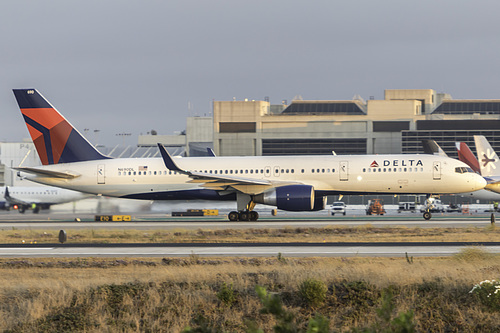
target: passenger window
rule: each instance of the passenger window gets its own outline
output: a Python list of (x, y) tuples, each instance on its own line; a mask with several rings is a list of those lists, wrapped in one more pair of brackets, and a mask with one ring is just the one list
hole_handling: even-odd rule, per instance
[(304, 173), (306, 171), (303, 169), (301, 169), (301, 173)]

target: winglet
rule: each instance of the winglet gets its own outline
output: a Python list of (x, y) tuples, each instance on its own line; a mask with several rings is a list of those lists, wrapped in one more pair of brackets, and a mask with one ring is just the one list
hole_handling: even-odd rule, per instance
[(447, 157), (447, 155), (443, 150), (437, 143), (435, 140), (422, 140), (423, 149), (425, 154), (429, 154)]
[(161, 143), (157, 143), (158, 146), (162, 157), (165, 164), (168, 169), (172, 171), (176, 171), (181, 173), (185, 173), (187, 172), (179, 168), (173, 160), (169, 153), (168, 153), (164, 147)]
[(4, 198), (7, 200), (11, 199), (10, 198), (10, 194), (8, 188), (8, 186), (6, 186), (5, 189)]
[(208, 147), (206, 148), (207, 150), (208, 156), (212, 157), (216, 157), (216, 155), (212, 148)]

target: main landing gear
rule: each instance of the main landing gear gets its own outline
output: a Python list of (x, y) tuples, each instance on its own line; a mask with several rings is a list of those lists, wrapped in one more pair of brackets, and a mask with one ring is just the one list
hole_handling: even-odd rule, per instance
[(258, 212), (245, 210), (240, 212), (235, 211), (231, 211), (228, 215), (229, 220), (232, 221), (257, 221), (259, 217), (259, 216)]
[(228, 215), (228, 219), (231, 221), (257, 221), (259, 217), (259, 214), (253, 210), (256, 204), (255, 203), (250, 195), (241, 193), (237, 193), (236, 198), (237, 196), (237, 211), (231, 211)]

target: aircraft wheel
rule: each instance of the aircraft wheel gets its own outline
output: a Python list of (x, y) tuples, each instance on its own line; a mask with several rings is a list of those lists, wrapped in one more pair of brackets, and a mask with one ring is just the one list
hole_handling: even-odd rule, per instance
[(228, 215), (228, 219), (231, 221), (238, 221), (239, 217), (239, 216), (238, 212), (234, 211), (231, 211)]
[(259, 217), (259, 216), (258, 212), (254, 211), (250, 211), (249, 214), (249, 220), (252, 221), (257, 221)]
[(20, 206), (18, 210), (19, 210), (19, 213), (25, 213), (25, 208), (22, 206)]
[(243, 211), (244, 212), (240, 212), (239, 217), (240, 221), (249, 221), (249, 212)]
[(423, 218), (426, 220), (430, 220), (432, 216), (430, 212), (424, 212), (423, 214)]

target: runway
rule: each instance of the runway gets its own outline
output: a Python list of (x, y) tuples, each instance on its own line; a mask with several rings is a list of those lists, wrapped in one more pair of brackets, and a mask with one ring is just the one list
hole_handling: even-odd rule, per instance
[(119, 244), (46, 244), (42, 245), (32, 244), (20, 245), (4, 244), (0, 245), (0, 258), (33, 258), (48, 257), (57, 258), (80, 257), (182, 257), (195, 255), (206, 257), (276, 257), (280, 252), (283, 257), (405, 257), (406, 255), (416, 257), (433, 257), (448, 256), (456, 254), (466, 247), (478, 246), (490, 253), (500, 253), (500, 242), (476, 243), (454, 242), (449, 243), (427, 242), (421, 243), (276, 243), (254, 244), (242, 243), (216, 244), (210, 243), (202, 244), (198, 243), (186, 244)]
[[(0, 214), (0, 230), (15, 229), (73, 230), (78, 229), (130, 229), (145, 230), (158, 229), (167, 230), (184, 229), (188, 230), (197, 229), (223, 229), (270, 228), (303, 227), (322, 228), (330, 226), (348, 226), (353, 227), (357, 226), (370, 225), (374, 227), (404, 227), (435, 228), (485, 227), (491, 224), (491, 214), (466, 215), (458, 214), (435, 214), (431, 220), (426, 221), (418, 214), (400, 214), (388, 216), (369, 216), (363, 215), (335, 217), (322, 215), (315, 215), (311, 214), (282, 216), (275, 217), (271, 216), (262, 216), (257, 222), (229, 222), (225, 216), (215, 217), (168, 217), (164, 214), (133, 214), (131, 222), (94, 222), (94, 214), (21, 214), (13, 212)], [(74, 221), (79, 218), (79, 222)]]

